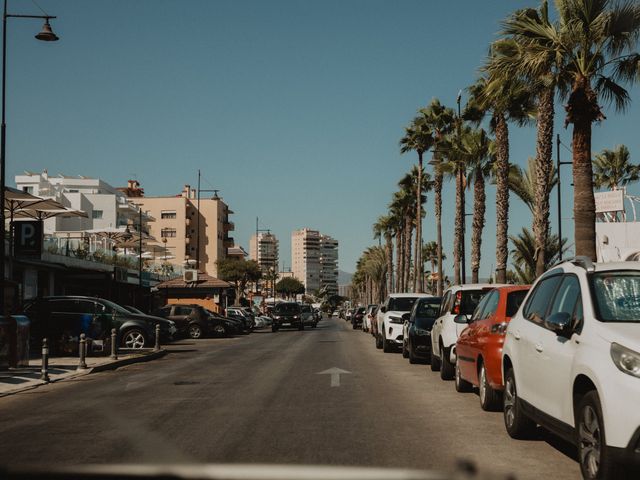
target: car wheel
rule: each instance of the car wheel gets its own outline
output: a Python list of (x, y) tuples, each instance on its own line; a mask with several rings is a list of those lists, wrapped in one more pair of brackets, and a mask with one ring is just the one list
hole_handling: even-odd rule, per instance
[(225, 336), (227, 335), (227, 331), (224, 325), (220, 325), (220, 324), (213, 327), (213, 333), (217, 336)]
[(194, 323), (189, 325), (188, 330), (189, 337), (193, 339), (198, 339), (204, 337), (204, 332), (201, 326), (202, 325), (196, 324), (198, 323)]
[(386, 353), (391, 353), (392, 349), (390, 342), (385, 338), (383, 336), (383, 352)]
[(403, 339), (402, 350), (402, 354), (403, 358), (409, 358), (409, 353), (405, 342)]
[(354, 322), (352, 325), (352, 329), (355, 330), (357, 329), (357, 326)]
[(498, 411), (501, 406), (501, 397), (500, 393), (492, 388), (488, 381), (486, 373), (486, 369), (483, 363), (481, 363), (480, 370), (478, 377), (479, 389), (479, 395), (481, 408), (486, 411)]
[(535, 429), (536, 424), (522, 412), (518, 397), (514, 372), (512, 368), (509, 368), (505, 376), (505, 385), (503, 407), (503, 411), (504, 421), (507, 432), (512, 438), (519, 439), (525, 439), (530, 437)]
[(318, 323), (319, 322), (314, 322), (312, 326), (312, 328), (316, 328)]
[(440, 376), (442, 380), (450, 380), (454, 379), (455, 374), (455, 370), (454, 366), (450, 361), (448, 357), (447, 352), (441, 344), (440, 349), (440, 359), (441, 365), (440, 372)]
[(122, 348), (133, 349), (140, 349), (144, 348), (147, 343), (145, 332), (143, 330), (136, 328), (133, 328), (126, 330), (122, 336), (121, 345)]
[(472, 384), (462, 378), (461, 375), (460, 368), (458, 363), (456, 363), (455, 368), (455, 388), (457, 392), (462, 393), (466, 393), (472, 391)]
[(441, 366), (441, 362), (440, 359), (431, 353), (430, 358), (430, 367), (431, 371), (435, 372), (439, 371)]
[(624, 474), (614, 460), (609, 449), (606, 444), (605, 427), (603, 422), (601, 405), (596, 391), (590, 391), (579, 400), (576, 410), (576, 417), (578, 448), (578, 455), (582, 474), (585, 479), (604, 480), (621, 478)]
[(382, 340), (380, 335), (379, 334), (375, 336), (375, 345), (377, 349), (381, 349), (382, 347)]
[(271, 331), (274, 333), (278, 331), (278, 329), (277, 325), (273, 324), (272, 323)]
[(300, 331), (304, 330), (304, 324), (302, 323), (300, 323), (298, 327), (299, 332)]

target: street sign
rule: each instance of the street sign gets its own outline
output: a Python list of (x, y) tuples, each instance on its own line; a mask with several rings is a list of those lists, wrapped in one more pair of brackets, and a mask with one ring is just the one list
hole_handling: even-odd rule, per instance
[(34, 256), (39, 257), (41, 256), (43, 240), (43, 230), (41, 221), (17, 221), (13, 223), (13, 229), (14, 251), (16, 256)]
[(611, 212), (624, 211), (624, 190), (613, 190), (615, 191), (601, 192), (594, 192), (596, 213), (602, 213)]

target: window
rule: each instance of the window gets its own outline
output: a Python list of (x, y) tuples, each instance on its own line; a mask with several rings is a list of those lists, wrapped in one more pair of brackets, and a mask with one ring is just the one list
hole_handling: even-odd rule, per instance
[(480, 302), (487, 292), (491, 290), (490, 288), (480, 290), (460, 290), (453, 295), (452, 296), (452, 304), (449, 310), (452, 314), (457, 314), (472, 315)]
[(508, 293), (507, 298), (506, 313), (506, 317), (511, 317), (516, 314), (528, 292), (527, 290), (521, 290)]
[(440, 315), (444, 314), (450, 310), (449, 302), (452, 294), (451, 291), (447, 291), (449, 292), (446, 292), (444, 297), (442, 301)]
[(161, 231), (161, 237), (166, 238), (175, 238), (176, 236), (176, 229), (172, 228), (163, 228)]
[(101, 210), (93, 210), (92, 213), (92, 218), (95, 219), (102, 219), (103, 217), (103, 211)]
[(600, 320), (606, 322), (640, 322), (640, 275), (638, 272), (626, 271), (610, 271), (593, 274), (592, 283), (592, 290), (595, 301), (595, 305), (597, 312), (596, 316)]
[(566, 313), (572, 316), (574, 311), (577, 300), (580, 295), (580, 287), (578, 279), (572, 275), (567, 275), (563, 280), (557, 292), (550, 310), (549, 315), (556, 313)]
[(390, 298), (389, 305), (388, 311), (395, 311), (410, 312), (415, 301), (416, 301), (416, 297), (398, 297), (394, 298)]
[(33, 194), (33, 186), (24, 186), (23, 188), (22, 186), (22, 191), (26, 193)]
[(500, 295), (498, 291), (494, 290), (488, 294), (485, 298), (486, 298), (486, 302), (484, 302), (485, 306), (480, 316), (480, 319), (483, 320), (487, 318), (492, 315), (494, 315), (498, 307)]
[(178, 306), (176, 307), (175, 308), (175, 315), (190, 315), (192, 310), (191, 307), (188, 307)]
[(176, 219), (177, 217), (176, 211), (161, 211), (161, 219)]
[(535, 289), (524, 308), (524, 317), (530, 321), (542, 325), (545, 318), (547, 310), (558, 287), (562, 278), (561, 274), (542, 280)]

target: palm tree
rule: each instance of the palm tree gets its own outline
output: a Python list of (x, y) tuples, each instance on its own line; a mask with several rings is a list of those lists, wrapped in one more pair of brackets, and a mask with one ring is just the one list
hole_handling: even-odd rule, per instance
[[(434, 276), (436, 271), (435, 266), (438, 256), (438, 245), (436, 241), (431, 241), (424, 244), (422, 250), (422, 257), (423, 261), (430, 261), (431, 267), (431, 271), (432, 277)], [(430, 287), (431, 293), (435, 293), (434, 290), (433, 279)], [(441, 280), (442, 275), (440, 270), (438, 270), (438, 280)], [(446, 259), (446, 255), (442, 254), (442, 259)]]
[(466, 128), (461, 134), (459, 143), (457, 145), (463, 163), (470, 168), (466, 182), (468, 186), (474, 185), (474, 204), (472, 224), (471, 257), (472, 283), (478, 283), (481, 253), (482, 233), (485, 223), (486, 200), (485, 187), (485, 179), (490, 175), (493, 164), (493, 142), (483, 129), (476, 129)]
[[(536, 195), (538, 190), (537, 159), (529, 158), (527, 162), (527, 169), (525, 170), (516, 165), (511, 165), (508, 180), (509, 189), (524, 202), (533, 214), (536, 207), (536, 203), (537, 199)], [(557, 183), (557, 171), (554, 165), (544, 181), (552, 189)], [(536, 236), (534, 227), (534, 238)], [(537, 239), (535, 244), (538, 245)]]
[[(516, 236), (509, 236), (515, 248), (511, 252), (516, 278), (519, 283), (528, 284), (533, 283), (537, 276), (536, 269), (537, 257), (541, 254), (536, 246), (534, 237), (531, 231), (524, 227), (521, 233)], [(550, 236), (545, 247), (545, 271), (559, 260), (560, 256), (560, 247), (558, 241), (558, 236), (554, 234)], [(561, 246), (563, 253), (566, 249), (565, 245), (567, 240), (564, 238)]]
[(422, 179), (423, 169), (423, 154), (432, 147), (434, 143), (434, 139), (433, 132), (425, 121), (423, 117), (416, 117), (409, 126), (405, 128), (405, 134), (400, 141), (401, 153), (405, 153), (411, 151), (415, 151), (418, 156), (417, 178), (415, 183), (416, 189), (416, 205), (418, 206), (415, 210), (416, 214), (415, 219), (416, 234), (414, 252), (415, 250), (414, 275), (414, 292), (422, 293), (423, 289), (422, 281), (424, 264), (421, 259), (422, 233), (422, 227), (423, 183)]
[(613, 150), (605, 149), (596, 155), (593, 163), (594, 171), (594, 186), (599, 189), (604, 188), (615, 190), (632, 182), (637, 182), (640, 178), (640, 166), (631, 163), (629, 149), (624, 145), (619, 145)]
[(393, 270), (393, 246), (392, 241), (394, 234), (394, 221), (391, 215), (385, 215), (379, 217), (375, 224), (373, 226), (374, 234), (374, 238), (384, 237), (385, 243), (385, 253), (387, 261), (387, 286), (386, 288), (388, 293), (392, 293), (394, 291)]
[(495, 135), (496, 158), (495, 162), (496, 192), (496, 283), (505, 283), (508, 254), (508, 230), (509, 196), (508, 182), (509, 166), (509, 121), (522, 125), (528, 120), (532, 107), (532, 100), (531, 93), (525, 84), (516, 77), (508, 75), (500, 75), (501, 71), (490, 66), (496, 55), (491, 51), (485, 67), (486, 74), (477, 81), (469, 90), (471, 97), (465, 110), (465, 117), (478, 123), (484, 115), (489, 114), (491, 127)]
[[(438, 99), (433, 99), (428, 106), (420, 111), (425, 120), (432, 130), (434, 135), (433, 157), (431, 162), (434, 168), (434, 207), (436, 220), (437, 238), (437, 255), (438, 273), (443, 271), (442, 264), (443, 260), (442, 245), (442, 190), (444, 173), (441, 167), (443, 155), (443, 145), (445, 138), (453, 129), (455, 114), (453, 110), (442, 105)], [(440, 274), (437, 281), (437, 295), (442, 297), (443, 291), (443, 279)]]
[(396, 236), (396, 241), (398, 256), (398, 268), (396, 274), (397, 278), (396, 280), (397, 286), (396, 291), (401, 292), (407, 291), (409, 282), (411, 259), (411, 243), (413, 232), (413, 210), (415, 199), (412, 189), (404, 188), (394, 193), (392, 202), (390, 206), (390, 211), (396, 222), (395, 226), (397, 231)]
[(640, 54), (636, 51), (638, 38), (640, 34), (640, 5), (636, 3), (614, 3), (610, 0), (557, 0), (558, 22), (549, 24), (543, 28), (523, 22), (517, 23), (536, 44), (540, 55), (550, 54), (560, 59), (561, 75), (567, 78), (570, 88), (562, 96), (567, 101), (565, 125), (572, 124), (575, 241), (576, 255), (584, 255), (596, 260), (595, 236), (595, 202), (593, 188), (593, 173), (591, 157), (591, 131), (593, 122), (605, 120), (599, 101), (613, 103), (617, 111), (623, 110), (631, 100), (623, 84), (632, 84), (638, 80), (638, 68), (640, 64)]
[(538, 256), (536, 271), (537, 275), (544, 273), (544, 249), (549, 233), (550, 192), (553, 187), (548, 181), (553, 170), (552, 149), (554, 125), (554, 100), (557, 87), (563, 89), (567, 87), (562, 77), (562, 59), (554, 54), (553, 50), (547, 49), (549, 43), (529, 34), (531, 30), (551, 28), (547, 0), (543, 0), (539, 9), (528, 8), (516, 11), (503, 23), (505, 38), (497, 41), (492, 45), (493, 59), (489, 67), (497, 72), (498, 78), (516, 76), (526, 83), (536, 103), (536, 117), (537, 133), (535, 167), (532, 171), (536, 173), (531, 208), (533, 215), (533, 231), (537, 246), (542, 254)]

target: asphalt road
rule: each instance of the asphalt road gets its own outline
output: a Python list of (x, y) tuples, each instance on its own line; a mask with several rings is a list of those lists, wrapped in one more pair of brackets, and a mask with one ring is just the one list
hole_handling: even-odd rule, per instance
[[(451, 382), (444, 382), (425, 365), (411, 365), (399, 354), (385, 354), (375, 348), (372, 336), (353, 329), (342, 320), (324, 319), (317, 328), (299, 331), (261, 332), (229, 339), (182, 340), (166, 348), (171, 352), (159, 360), (86, 376), (0, 399), (0, 463), (12, 465), (51, 463), (55, 464), (192, 462), (347, 465), (452, 470), (457, 458), (472, 459), (481, 470), (514, 474), (521, 479), (580, 479), (574, 449), (542, 430), (537, 440), (512, 441), (505, 432), (501, 414), (482, 412), (476, 394), (457, 394)], [(335, 367), (351, 372), (340, 376), (338, 386), (331, 387), (331, 375), (318, 373)]]

